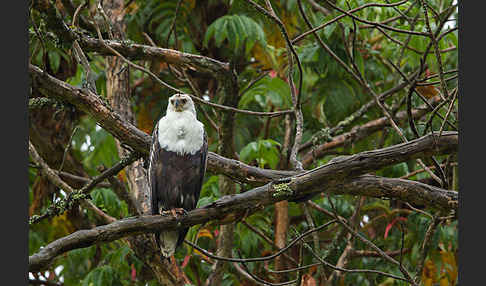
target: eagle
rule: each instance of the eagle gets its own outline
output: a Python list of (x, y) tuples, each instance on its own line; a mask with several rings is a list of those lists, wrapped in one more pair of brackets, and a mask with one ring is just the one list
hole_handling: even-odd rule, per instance
[[(207, 154), (208, 150), (207, 137), (203, 123), (197, 120), (195, 107), (190, 95), (177, 93), (169, 98), (166, 114), (157, 122), (152, 135), (152, 143), (149, 156), (148, 178), (150, 187), (151, 213), (154, 215), (159, 214), (171, 214), (175, 217), (177, 213), (184, 214), (196, 207), (199, 197), (206, 169)], [(189, 228), (184, 228), (176, 230), (156, 232), (155, 237), (164, 258), (168, 258), (174, 255), (176, 248), (182, 244)]]

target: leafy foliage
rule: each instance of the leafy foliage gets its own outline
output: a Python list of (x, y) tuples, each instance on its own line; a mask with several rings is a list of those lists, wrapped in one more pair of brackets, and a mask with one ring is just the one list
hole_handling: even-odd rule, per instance
[(281, 145), (279, 143), (273, 140), (268, 139), (266, 140), (260, 140), (257, 142), (251, 142), (240, 151), (240, 157), (242, 161), (250, 163), (254, 159), (262, 169), (268, 164), (270, 168), (275, 169), (279, 161), (279, 152), (276, 147)]
[[(302, 89), (298, 91), (304, 120), (302, 144), (311, 144), (299, 152), (299, 159), (311, 154), (328, 139), (315, 136), (346, 122), (333, 136), (356, 130), (367, 133), (363, 136), (347, 136), (344, 142), (313, 158), (307, 169), (324, 165), (337, 156), (357, 153), (402, 143), (403, 139), (389, 126), (368, 132), (365, 126), (385, 115), (375, 104), (350, 121), (350, 116), (374, 100), (374, 96), (344, 68), (343, 64), (368, 83), (375, 94), (383, 95), (405, 81), (396, 68), (409, 77), (420, 68), (422, 60), (428, 67), (415, 79), (420, 82), (408, 102), (409, 86), (398, 89), (381, 100), (394, 119), (397, 113), (422, 107), (425, 99), (432, 100), (443, 93), (438, 72), (443, 69), (449, 94), (457, 87), (458, 33), (455, 20), (449, 20), (441, 32), (439, 45), (441, 69), (430, 39), (422, 35), (413, 35), (404, 31), (428, 32), (420, 2), (409, 1), (394, 7), (384, 7), (399, 1), (378, 1), (382, 6), (367, 7), (353, 13), (358, 19), (382, 23), (394, 29), (376, 27), (346, 16), (323, 1), (302, 1), (302, 8), (312, 27), (329, 24), (299, 40), (294, 40), (310, 29), (302, 17), (296, 0), (271, 2), (293, 43), (303, 69)], [(288, 53), (285, 40), (276, 22), (259, 12), (247, 1), (176, 1), (136, 0), (126, 2), (124, 21), (126, 25), (124, 44), (137, 43), (172, 49), (230, 63), (231, 70), (236, 74), (238, 87), (237, 109), (269, 112), (293, 109), (288, 77)], [(368, 197), (362, 198), (348, 195), (330, 196), (324, 191), (311, 200), (322, 210), (307, 208), (316, 227), (333, 219), (327, 214), (334, 212), (349, 220), (359, 209), (355, 228), (384, 251), (407, 250), (401, 255), (394, 257), (413, 273), (422, 257), (421, 246), (431, 221), (430, 217), (415, 211), (399, 201)], [(116, 141), (109, 132), (98, 126), (94, 118), (68, 105), (60, 104), (54, 107), (31, 110), (31, 137), (44, 136), (36, 146), (54, 170), (59, 168), (67, 146), (71, 141), (62, 171), (88, 179), (99, 174), (99, 166), (111, 167), (121, 159)], [(49, 270), (54, 279), (66, 285), (158, 285), (143, 257), (138, 257), (124, 240), (72, 250), (57, 258)], [(237, 113), (234, 117), (234, 158), (259, 168), (278, 169), (282, 160), (286, 160), (295, 134), (295, 119), (292, 115), (277, 117), (260, 117)], [(35, 8), (30, 10), (29, 35), (30, 62), (59, 79), (79, 88), (86, 88), (86, 71), (75, 59), (71, 47), (49, 24), (48, 12)], [(423, 285), (455, 285), (457, 281), (458, 224), (456, 217), (442, 220), (432, 238), (421, 279)], [(237, 221), (234, 229), (233, 256), (259, 257), (275, 253), (277, 206), (270, 206), (242, 219), (249, 225)], [(140, 71), (128, 67), (130, 100), (128, 104), (135, 114), (134, 124), (142, 131), (150, 133), (157, 119), (164, 114), (167, 98), (174, 92), (162, 86)], [(130, 59), (149, 69), (169, 84), (189, 93), (195, 94), (185, 77), (189, 75), (195, 88), (205, 99), (221, 104), (226, 95), (225, 84), (218, 75), (204, 73), (190, 65), (182, 67), (162, 61)], [(73, 232), (101, 224), (91, 212), (79, 208), (29, 227), (29, 256), (50, 242)], [(29, 168), (29, 200), (31, 215), (42, 213), (55, 201), (68, 196), (41, 177), (38, 167), (32, 164)], [(185, 275), (196, 285), (202, 285), (212, 272), (212, 259), (186, 245), (178, 250), (175, 257)], [(118, 219), (135, 215), (107, 180), (90, 193), (92, 202), (101, 210)], [(317, 232), (319, 248), (314, 250), (329, 263), (337, 264), (349, 241), (346, 232), (337, 226)], [(451, 125), (457, 125), (457, 104), (447, 101), (433, 116), (431, 112), (413, 121), (420, 136), (434, 130), (455, 130)], [(351, 238), (354, 254), (347, 259), (346, 269), (373, 269), (401, 276), (399, 269), (375, 255), (357, 255), (358, 251), (370, 251), (369, 247), (357, 238)], [(378, 170), (375, 175), (393, 178), (404, 178), (438, 186), (414, 159)], [(205, 126), (211, 151), (218, 152), (222, 140), (218, 132), (224, 113), (206, 105), (197, 105), (198, 118)], [(213, 253), (217, 253), (221, 227), (215, 222), (191, 227), (186, 238)], [(288, 202), (286, 243), (311, 227), (302, 204)], [(344, 273), (333, 285), (407, 285), (403, 282), (377, 274)], [(98, 52), (85, 52), (95, 78), (97, 94), (107, 103), (106, 56)], [(452, 0), (429, 0), (427, 4), (431, 28), (435, 31), (444, 15), (456, 20), (458, 16)], [(207, 172), (197, 207), (209, 204), (222, 197), (221, 175)], [(282, 282), (297, 278), (296, 272), (279, 276), (269, 271), (277, 268), (275, 260), (247, 264), (248, 270), (270, 282)], [(80, 10), (76, 24), (69, 27), (81, 34), (97, 38), (96, 30), (87, 23), (96, 9), (96, 1), (88, 1), (88, 6)], [(435, 157), (444, 167), (448, 188), (457, 190), (456, 155)], [(256, 285), (229, 265), (220, 285)], [(74, 10), (83, 1), (72, 1), (72, 8), (67, 6), (71, 1), (57, 1), (57, 15), (66, 23), (72, 23)], [(321, 274), (331, 275), (331, 269), (319, 267), (302, 270), (308, 286), (321, 282)], [(317, 261), (307, 249), (300, 258), (300, 244), (285, 253), (306, 265)], [(361, 0), (330, 1), (342, 9), (350, 10), (371, 2)], [(397, 124), (408, 140), (415, 139), (408, 116)], [(131, 185), (123, 170), (114, 179), (130, 192)], [(237, 192), (245, 192), (255, 186), (235, 182)], [(436, 216), (443, 216), (430, 206), (413, 206)], [(33, 87), (32, 97), (45, 97), (42, 92)], [(332, 50), (334, 56), (323, 48), (316, 35)], [(69, 114), (60, 121), (52, 111)], [(314, 237), (308, 236), (305, 242), (314, 248)], [(422, 158), (427, 166), (435, 166), (429, 158)], [(59, 129), (63, 124), (70, 125), (69, 132)], [(295, 65), (293, 77), (295, 82), (299, 75)], [(73, 185), (82, 186), (84, 182), (68, 181)], [(297, 266), (286, 259), (288, 269)], [(424, 62), (423, 52), (429, 47), (429, 53)], [(103, 36), (108, 39), (105, 28), (102, 24)], [(254, 1), (263, 7), (266, 1)], [(451, 124), (442, 124), (446, 116)], [(34, 273), (40, 277), (48, 272)]]
[(244, 15), (227, 15), (219, 18), (208, 27), (204, 38), (203, 45), (208, 48), (209, 39), (214, 38), (215, 47), (221, 47), (226, 39), (228, 46), (236, 56), (239, 54), (247, 55), (256, 43), (259, 43), (262, 47), (266, 46), (265, 34), (259, 24), (252, 19)]

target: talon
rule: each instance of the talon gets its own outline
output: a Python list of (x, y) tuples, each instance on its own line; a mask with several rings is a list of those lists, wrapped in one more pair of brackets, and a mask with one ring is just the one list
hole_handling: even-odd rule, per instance
[(166, 216), (171, 214), (171, 212), (169, 211), (160, 211), (160, 214)]
[(187, 215), (188, 212), (185, 209), (181, 208), (173, 208), (175, 209), (166, 210), (161, 212), (160, 214), (163, 215), (171, 215), (176, 218), (177, 218), (178, 214), (181, 215)]

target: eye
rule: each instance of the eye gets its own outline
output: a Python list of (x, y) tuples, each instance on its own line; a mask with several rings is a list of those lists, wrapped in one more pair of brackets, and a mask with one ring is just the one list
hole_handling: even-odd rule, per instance
[(188, 101), (186, 99), (181, 99), (182, 104), (184, 104)]
[(169, 101), (172, 103), (170, 104), (174, 105), (175, 104), (175, 100), (173, 99)]

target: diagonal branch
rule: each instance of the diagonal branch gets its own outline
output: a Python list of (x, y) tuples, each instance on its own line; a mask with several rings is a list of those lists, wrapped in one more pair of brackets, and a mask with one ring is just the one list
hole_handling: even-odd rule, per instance
[[(102, 98), (88, 90), (72, 86), (49, 75), (34, 65), (29, 65), (29, 73), (36, 85), (35, 86), (45, 93), (48, 97), (72, 104), (81, 110), (91, 115), (97, 122), (100, 126), (109, 132), (116, 138), (125, 144), (144, 155), (148, 155), (151, 142), (151, 136), (147, 134), (125, 120), (110, 107)], [(222, 173), (230, 177), (239, 181), (254, 184), (262, 184), (280, 178), (295, 174), (295, 172), (289, 171), (275, 171), (258, 168), (248, 165), (236, 160), (226, 158), (210, 151), (208, 154), (208, 171), (216, 173)]]
[[(325, 190), (336, 194), (351, 193), (368, 196), (396, 198), (414, 204), (425, 204), (444, 209), (457, 209), (457, 193), (405, 180), (380, 178), (384, 190), (380, 191), (376, 177), (359, 175), (387, 166), (419, 157), (456, 152), (458, 145), (458, 132), (444, 132), (440, 138), (435, 137), (431, 134), (408, 142), (373, 151), (363, 152), (334, 161), (320, 167), (292, 177), (288, 178), (287, 183), (270, 183), (243, 193), (225, 196), (207, 206), (193, 210), (180, 219), (162, 216), (146, 216), (119, 220), (113, 223), (90, 230), (81, 230), (51, 243), (29, 258), (29, 271), (36, 271), (44, 268), (57, 256), (72, 249), (89, 246), (94, 243), (112, 241), (126, 236), (163, 229), (168, 230), (200, 224), (213, 220), (223, 221), (227, 223), (249, 215), (279, 201), (293, 199), (315, 192)], [(351, 179), (349, 184), (343, 183)]]
[[(215, 77), (221, 84), (227, 95), (233, 93), (237, 84), (237, 79), (234, 75), (229, 63), (221, 62), (217, 60), (204, 56), (186, 53), (175, 50), (162, 48), (139, 44), (135, 44), (128, 40), (126, 41), (95, 39), (77, 32), (71, 29), (65, 24), (63, 20), (56, 15), (56, 9), (50, 4), (46, 7), (35, 5), (34, 8), (44, 13), (47, 22), (47, 26), (52, 30), (67, 44), (72, 44), (79, 45), (79, 48), (87, 52), (95, 52), (102, 55), (116, 55), (123, 58), (127, 61), (134, 65), (130, 60), (151, 60), (184, 67), (191, 70), (195, 70)], [(229, 113), (234, 112), (258, 116), (267, 116), (272, 117), (284, 115), (292, 112), (292, 110), (287, 110), (272, 112), (259, 112), (239, 109), (234, 107), (221, 105), (207, 101), (191, 95), (194, 100), (201, 104), (205, 104), (222, 110)], [(177, 90), (177, 89), (163, 82), (151, 72), (142, 68), (144, 72), (148, 72), (151, 77), (169, 89)]]
[[(382, 117), (354, 127), (350, 131), (337, 136), (333, 137), (331, 141), (325, 143), (314, 147), (302, 157), (302, 162), (305, 167), (308, 167), (316, 158), (320, 158), (331, 150), (365, 138), (375, 132), (381, 130), (390, 125), (390, 122), (386, 116)], [(428, 111), (424, 105), (422, 107), (412, 110), (411, 114), (413, 118), (419, 118), (425, 115)], [(407, 120), (407, 111), (401, 111), (394, 115), (398, 122)], [(434, 105), (439, 101), (440, 97), (433, 97), (430, 102)]]
[[(56, 185), (60, 186), (64, 190), (68, 187), (67, 192), (71, 194), (66, 198), (61, 200), (48, 209), (45, 213), (39, 216), (34, 216), (29, 220), (29, 224), (34, 224), (47, 217), (58, 214), (67, 210), (71, 209), (76, 201), (85, 199), (89, 192), (106, 179), (111, 178), (119, 173), (124, 168), (132, 163), (140, 157), (140, 155), (136, 153), (131, 153), (130, 155), (124, 158), (119, 162), (110, 168), (102, 172), (101, 174), (90, 180), (79, 190), (74, 190), (60, 179), (58, 175), (63, 175), (58, 170), (48, 176), (53, 180), (57, 181)], [(46, 165), (41, 165), (44, 169), (48, 167), (50, 173), (52, 170)], [(115, 219), (107, 219), (106, 222), (111, 222)], [(96, 213), (100, 213), (102, 210), (96, 210)], [(38, 161), (40, 157), (33, 160)], [(65, 206), (60, 209), (59, 206)], [(103, 217), (105, 213), (101, 213)]]
[[(52, 170), (47, 164), (40, 156), (31, 142), (29, 140), (29, 155), (37, 164), (41, 166), (41, 171), (44, 175), (48, 177), (51, 182), (58, 187), (68, 193), (68, 201), (71, 197), (75, 198), (64, 205), (53, 204), (52, 208), (41, 216), (36, 216), (31, 219), (32, 222), (34, 222), (57, 213), (64, 212), (68, 208), (72, 207), (72, 204), (79, 192), (73, 189), (58, 176), (55, 170)], [(101, 210), (89, 200), (84, 200), (86, 194), (81, 194), (81, 203), (84, 207), (93, 211), (93, 213), (105, 223), (110, 223), (115, 221), (116, 219), (108, 215)]]

